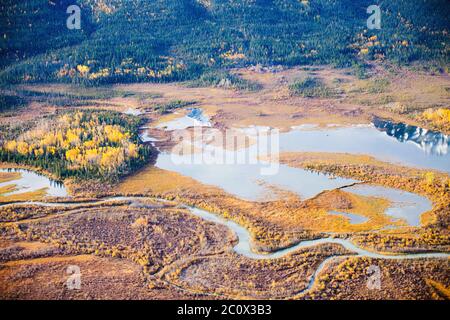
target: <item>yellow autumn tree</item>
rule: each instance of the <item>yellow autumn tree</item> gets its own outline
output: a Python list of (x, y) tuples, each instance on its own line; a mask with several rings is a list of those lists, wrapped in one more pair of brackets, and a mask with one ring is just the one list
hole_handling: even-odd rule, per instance
[(13, 140), (14, 141), (7, 141), (4, 146), (5, 149), (11, 152), (15, 152), (17, 147), (17, 142)]
[(27, 143), (23, 141), (19, 141), (17, 145), (17, 152), (23, 155), (27, 155), (29, 152), (29, 147), (28, 143)]
[(90, 69), (89, 66), (83, 65), (77, 65), (77, 69), (81, 76), (85, 76), (89, 73)]
[(22, 134), (13, 140), (5, 141), (0, 147), (9, 152), (36, 158), (51, 156), (61, 157), (69, 168), (78, 168), (97, 169), (94, 171), (105, 171), (112, 172), (126, 164), (128, 160), (140, 157), (140, 146), (131, 141), (131, 134), (122, 125), (114, 124), (117, 119), (108, 121), (108, 116), (98, 117), (95, 113), (78, 111), (73, 113), (65, 113), (52, 120), (52, 123), (40, 123), (34, 128)]
[(71, 162), (76, 162), (77, 159), (79, 154), (79, 150), (75, 148), (76, 149), (71, 149), (66, 151), (66, 159)]

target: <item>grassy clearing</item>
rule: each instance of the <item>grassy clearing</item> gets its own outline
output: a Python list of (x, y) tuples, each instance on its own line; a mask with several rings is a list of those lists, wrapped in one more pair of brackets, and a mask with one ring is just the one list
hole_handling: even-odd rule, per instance
[(47, 194), (47, 188), (43, 188), (35, 191), (29, 192), (20, 193), (12, 195), (6, 196), (1, 195), (10, 192), (15, 191), (15, 187), (13, 186), (7, 186), (11, 188), (9, 188), (5, 190), (0, 190), (0, 203), (16, 202), (23, 201), (35, 201), (42, 200)]

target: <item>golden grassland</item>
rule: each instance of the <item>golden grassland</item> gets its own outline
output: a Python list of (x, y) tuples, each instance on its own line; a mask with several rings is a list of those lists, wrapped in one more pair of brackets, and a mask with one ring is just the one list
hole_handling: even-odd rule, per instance
[(3, 183), (12, 181), (20, 179), (21, 175), (20, 172), (0, 172), (0, 183)]
[(448, 175), (443, 173), (399, 166), (377, 160), (372, 157), (346, 154), (316, 153), (285, 153), (280, 156), (280, 162), (290, 166), (323, 172), (338, 176), (352, 178), (370, 183), (417, 193), (430, 199), (433, 203), (433, 209), (421, 215), (421, 228), (406, 228), (386, 230), (370, 234), (356, 234), (352, 238), (362, 245), (372, 248), (382, 249), (382, 248), (396, 251), (409, 250), (422, 250), (429, 246), (448, 250), (450, 243), (449, 217), (450, 211), (450, 179)]
[[(324, 192), (311, 201), (316, 208), (321, 213), (320, 217), (311, 213), (310, 217), (314, 220), (318, 220), (318, 222), (314, 227), (311, 223), (309, 227), (318, 232), (335, 232), (342, 233), (368, 231), (380, 229), (386, 226), (397, 226), (402, 225), (400, 221), (393, 221), (387, 216), (384, 213), (390, 206), (389, 200), (372, 197), (368, 197), (356, 195), (344, 192), (339, 190)], [(368, 218), (367, 222), (356, 224), (351, 224), (347, 218), (340, 216), (336, 218), (331, 216), (328, 212), (334, 210), (343, 211)], [(309, 222), (305, 222), (305, 226)]]
[[(168, 171), (152, 166), (147, 166), (120, 182), (115, 189), (116, 192), (126, 195), (133, 195), (140, 194), (144, 195), (150, 193), (164, 196), (167, 191), (171, 191), (171, 194), (178, 193), (182, 194), (184, 191), (195, 190), (202, 191), (202, 193), (207, 192), (219, 192), (218, 188), (204, 186), (195, 180), (188, 177), (185, 177), (177, 173)], [(165, 196), (171, 196), (169, 194)]]

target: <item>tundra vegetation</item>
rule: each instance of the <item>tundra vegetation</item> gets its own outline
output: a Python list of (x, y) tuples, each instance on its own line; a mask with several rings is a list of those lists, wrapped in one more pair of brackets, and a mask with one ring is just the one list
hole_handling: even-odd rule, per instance
[[(166, 152), (174, 145), (171, 134), (156, 125), (178, 117), (191, 107), (201, 108), (215, 129), (255, 126), (269, 126), (286, 130), (309, 123), (320, 126), (370, 124), (374, 116), (450, 134), (448, 18), (450, 7), (444, 0), (388, 1), (382, 5), (382, 30), (368, 30), (366, 9), (373, 1), (285, 0), (261, 1), (235, 0), (78, 0), (82, 13), (82, 30), (66, 30), (67, 7), (74, 2), (67, 0), (2, 1), (0, 5), (0, 18), (3, 22), (0, 46), (0, 168), (28, 168), (62, 180), (71, 197), (46, 199), (46, 188), (30, 192), (16, 190), (20, 172), (0, 172), (0, 299), (344, 299), (449, 299), (449, 259), (386, 260), (355, 256), (339, 244), (326, 244), (300, 249), (278, 259), (251, 259), (232, 251), (238, 240), (229, 229), (194, 216), (184, 205), (196, 206), (238, 223), (249, 230), (254, 250), (268, 253), (303, 241), (330, 236), (347, 239), (365, 249), (389, 254), (450, 252), (450, 177), (445, 173), (386, 163), (365, 155), (301, 152), (280, 155), (281, 164), (421, 194), (433, 202), (432, 210), (422, 214), (420, 226), (413, 227), (384, 213), (391, 203), (383, 198), (359, 196), (342, 190), (328, 190), (308, 200), (274, 185), (263, 186), (280, 197), (272, 201), (245, 201), (217, 188), (153, 165), (157, 151)], [(65, 289), (67, 265), (79, 265), (82, 271), (82, 290)], [(374, 265), (381, 269), (381, 289), (371, 291), (367, 286), (369, 270)], [(330, 214), (330, 210), (347, 212), (367, 218), (364, 223), (352, 224), (346, 217)], [(21, 202), (27, 201), (58, 202), (58, 208)], [(144, 132), (157, 141), (143, 143), (138, 136)], [(139, 202), (122, 197), (139, 196)], [(140, 116), (126, 115), (139, 110)], [(315, 274), (325, 260), (324, 269)]]
[[(355, 258), (356, 265), (343, 275), (333, 273), (341, 260), (332, 261), (321, 275), (330, 275), (324, 281), (318, 278), (312, 290), (302, 293), (319, 264), (330, 255), (350, 255), (337, 245), (329, 245), (301, 251), (274, 261), (255, 261), (238, 256), (231, 251), (236, 239), (226, 228), (207, 223), (176, 207), (176, 203), (190, 204), (221, 215), (237, 222), (250, 230), (256, 250), (273, 251), (296, 243), (301, 240), (322, 237), (324, 232), (333, 232), (335, 236), (348, 238), (367, 249), (390, 253), (448, 251), (448, 176), (439, 172), (402, 167), (382, 162), (367, 156), (359, 155), (299, 153), (281, 156), (281, 163), (414, 192), (427, 196), (434, 202), (433, 209), (422, 216), (422, 227), (414, 228), (390, 220), (384, 213), (389, 204), (387, 200), (353, 195), (340, 190), (329, 191), (306, 201), (286, 192), (280, 200), (259, 203), (241, 200), (213, 187), (203, 185), (192, 179), (148, 165), (139, 170), (135, 166), (136, 173), (108, 183), (94, 182), (104, 169), (100, 167), (88, 175), (82, 174), (86, 140), (102, 141), (104, 147), (125, 147), (132, 143), (145, 148), (137, 139), (140, 125), (151, 126), (164, 116), (175, 117), (171, 113), (190, 106), (195, 99), (195, 105), (211, 112), (214, 123), (225, 126), (230, 118), (219, 110), (237, 106), (233, 121), (239, 122), (249, 112), (264, 110), (267, 116), (254, 116), (262, 121), (301, 124), (304, 118), (290, 115), (302, 114), (302, 109), (288, 109), (299, 100), (314, 105), (316, 100), (293, 96), (287, 91), (286, 116), (275, 119), (265, 104), (256, 100), (254, 95), (271, 96), (278, 90), (288, 89), (289, 82), (299, 78), (298, 73), (318, 78), (333, 90), (345, 87), (354, 77), (315, 67), (308, 70), (258, 74), (239, 70), (246, 79), (250, 74), (264, 85), (264, 89), (258, 92), (237, 92), (217, 87), (217, 100), (210, 99), (211, 89), (167, 85), (144, 87), (128, 86), (111, 89), (128, 94), (111, 93), (97, 100), (102, 107), (118, 98), (124, 111), (131, 105), (139, 106), (145, 96), (143, 110), (149, 111), (139, 118), (111, 111), (97, 110), (81, 106), (71, 109), (58, 105), (50, 114), (41, 116), (36, 120), (9, 124), (12, 129), (4, 131), (4, 142), (25, 142), (34, 150), (48, 134), (58, 139), (58, 127), (62, 135), (61, 146), (67, 146), (57, 159), (52, 158), (51, 164), (63, 159), (72, 174), (65, 177), (65, 182), (74, 198), (82, 200), (115, 195), (132, 195), (164, 198), (174, 202), (164, 204), (150, 201), (144, 206), (137, 206), (130, 202), (111, 203), (100, 206), (87, 203), (68, 208), (47, 208), (16, 205), (0, 208), (0, 235), (8, 244), (3, 252), (6, 269), (0, 275), (3, 280), (25, 270), (37, 270), (30, 277), (45, 275), (53, 268), (63, 268), (64, 262), (56, 260), (56, 255), (66, 257), (68, 261), (81, 261), (89, 272), (104, 265), (120, 264), (132, 273), (125, 275), (117, 270), (118, 281), (115, 288), (121, 288), (131, 277), (135, 291), (111, 292), (111, 297), (184, 297), (206, 298), (211, 294), (218, 297), (247, 298), (306, 298), (323, 299), (346, 298), (352, 294), (344, 288), (363, 285), (367, 279), (364, 258)], [(427, 263), (420, 261), (386, 263), (386, 267), (395, 271), (390, 279), (395, 283), (405, 283), (408, 288), (385, 286), (381, 292), (391, 292), (390, 298), (441, 298), (449, 281), (443, 272), (447, 265), (432, 260)], [(23, 291), (24, 281), (19, 279), (4, 289), (4, 297), (9, 298), (15, 295), (41, 297), (75, 297), (75, 293), (50, 293), (47, 287), (34, 288), (31, 294)], [(328, 214), (329, 210), (342, 210), (365, 216), (369, 221), (353, 226), (346, 218)], [(150, 132), (162, 140), (156, 143), (162, 152), (171, 147), (170, 135), (153, 127)], [(101, 283), (92, 283), (85, 289), (94, 297), (108, 296)], [(49, 249), (30, 250), (22, 248), (23, 243), (37, 243), (48, 245)], [(369, 87), (376, 85), (388, 90), (394, 81), (378, 82), (366, 78)], [(288, 78), (283, 87), (272, 87), (275, 76)], [(39, 199), (43, 196), (20, 194), (17, 201)], [(363, 290), (354, 297), (383, 297)], [(72, 149), (77, 149), (82, 156), (69, 161)], [(2, 181), (12, 181), (17, 177), (9, 173), (2, 175)], [(318, 118), (320, 104), (308, 112)], [(404, 274), (397, 270), (431, 270)], [(39, 167), (37, 163), (24, 160), (23, 164)], [(346, 114), (347, 108), (342, 111), (343, 119), (354, 119)], [(257, 101), (246, 109), (241, 103)], [(19, 156), (16, 145), (10, 156)], [(80, 135), (76, 139), (71, 130), (79, 130)], [(43, 134), (38, 130), (50, 122)], [(372, 96), (382, 90), (366, 92)], [(74, 182), (67, 178), (84, 177)], [(347, 79), (341, 82), (332, 81), (336, 78)], [(206, 109), (216, 103), (218, 108)], [(24, 111), (17, 110), (20, 119)], [(18, 264), (20, 257), (27, 261)], [(71, 137), (76, 143), (69, 143)]]

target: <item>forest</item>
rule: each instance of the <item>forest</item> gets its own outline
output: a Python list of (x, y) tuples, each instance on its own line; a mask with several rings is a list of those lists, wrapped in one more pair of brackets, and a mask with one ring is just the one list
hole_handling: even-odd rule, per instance
[(439, 71), (449, 67), (449, 40), (448, 19), (450, 8), (446, 0), (378, 1), (381, 9), (382, 26), (380, 30), (368, 30), (366, 22), (369, 16), (365, 9), (374, 2), (367, 0), (302, 0), (135, 0), (131, 1), (113, 0), (83, 0), (75, 1), (81, 8), (81, 30), (70, 30), (66, 27), (67, 9), (74, 1), (64, 0), (41, 0), (21, 1), (5, 0), (0, 4), (1, 28), (3, 34), (0, 41), (0, 85), (39, 82), (58, 82), (91, 85), (124, 82), (161, 82), (200, 79), (201, 83), (208, 82), (214, 85), (220, 82), (214, 72), (222, 72), (229, 68), (259, 64), (291, 66), (313, 64), (329, 64), (337, 67), (360, 66), (369, 61), (385, 61), (405, 65), (420, 61)]
[(46, 119), (38, 121), (34, 126), (22, 133), (6, 136), (0, 149), (0, 161), (22, 164), (40, 168), (47, 170), (59, 178), (75, 177), (80, 178), (101, 178), (107, 180), (117, 179), (121, 175), (129, 173), (147, 161), (152, 153), (152, 148), (144, 145), (140, 142), (138, 134), (139, 120), (134, 117), (107, 111), (84, 111), (65, 111)]

